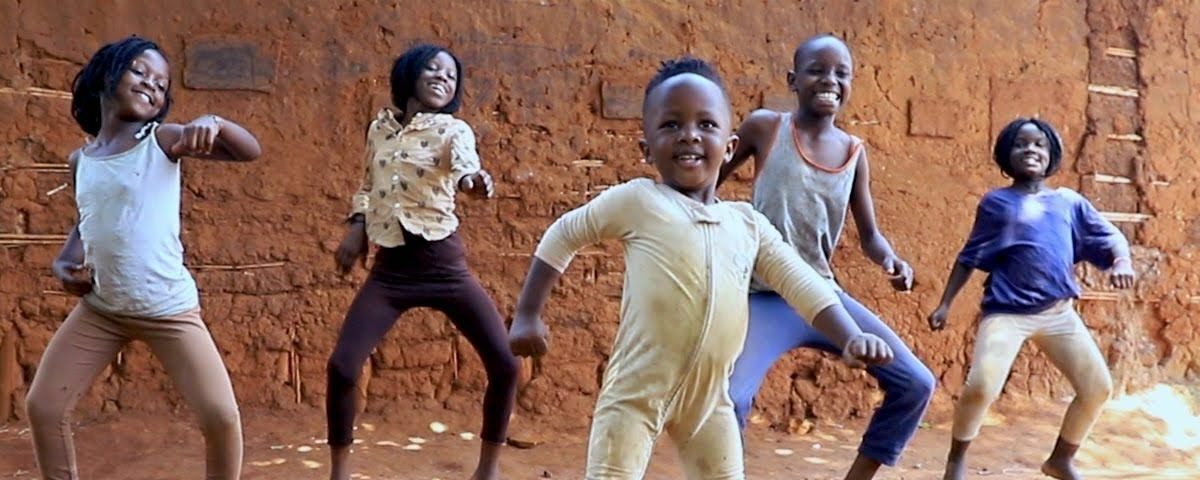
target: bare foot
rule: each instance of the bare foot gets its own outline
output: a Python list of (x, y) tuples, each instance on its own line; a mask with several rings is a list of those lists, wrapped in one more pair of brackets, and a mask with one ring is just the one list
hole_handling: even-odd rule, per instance
[(965, 480), (966, 468), (965, 462), (947, 462), (943, 480)]
[(351, 472), (349, 460), (350, 447), (342, 447), (340, 448), (330, 448), (330, 455), (331, 462), (330, 473), (330, 480), (350, 480)]
[(1058, 459), (1052, 457), (1045, 462), (1040, 469), (1042, 473), (1050, 477), (1061, 480), (1081, 480), (1084, 478), (1075, 471), (1070, 459)]

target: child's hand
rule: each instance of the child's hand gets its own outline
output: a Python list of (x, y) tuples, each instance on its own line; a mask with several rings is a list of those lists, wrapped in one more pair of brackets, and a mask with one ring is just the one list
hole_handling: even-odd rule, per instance
[(543, 321), (537, 317), (526, 317), (518, 315), (514, 319), (509, 334), (510, 349), (514, 355), (539, 357), (548, 352), (549, 337), (547, 329)]
[(885, 365), (893, 360), (894, 355), (892, 350), (883, 339), (872, 334), (862, 333), (848, 340), (843, 349), (843, 360), (853, 368), (862, 368), (869, 366)]
[(221, 118), (211, 114), (200, 117), (185, 125), (179, 139), (168, 150), (168, 154), (173, 158), (211, 154), (221, 129)]
[(1130, 259), (1123, 257), (1118, 258), (1110, 272), (1110, 281), (1113, 286), (1120, 289), (1127, 289), (1132, 287), (1136, 277)]
[(365, 269), (367, 245), (367, 236), (365, 232), (365, 223), (360, 221), (351, 224), (344, 239), (335, 254), (335, 258), (338, 269), (343, 274), (349, 273), (353, 266), (355, 260), (361, 260)]
[(491, 198), (494, 193), (494, 183), (492, 178), (489, 173), (484, 170), (480, 170), (479, 172), (471, 175), (464, 176), (459, 182), (458, 186), (461, 191), (468, 192), (478, 197), (485, 198)]
[(55, 260), (52, 265), (52, 272), (62, 283), (65, 291), (72, 295), (79, 296), (83, 296), (92, 291), (93, 287), (91, 270), (87, 266), (80, 264), (76, 264), (60, 260)]
[(910, 266), (906, 262), (895, 256), (892, 256), (885, 259), (882, 265), (894, 289), (898, 291), (910, 291), (913, 285), (913, 271)]
[(928, 320), (931, 330), (937, 331), (941, 330), (945, 327), (948, 315), (948, 308), (944, 306), (939, 306), (936, 310), (929, 315)]

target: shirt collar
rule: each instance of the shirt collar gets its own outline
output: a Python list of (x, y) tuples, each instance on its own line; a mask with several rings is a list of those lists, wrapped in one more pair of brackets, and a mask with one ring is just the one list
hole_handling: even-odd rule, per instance
[(688, 212), (692, 220), (696, 223), (718, 224), (722, 222), (716, 207), (722, 203), (719, 198), (714, 198), (714, 203), (707, 205), (689, 197), (674, 189), (662, 183), (656, 183), (657, 189), (665, 195), (673, 199), (683, 208)]
[(416, 113), (408, 125), (401, 126), (399, 118), (403, 116), (403, 112), (391, 107), (385, 107), (377, 113), (376, 119), (380, 121), (382, 125), (395, 132), (401, 132), (409, 130), (422, 130), (434, 127), (448, 122), (452, 117), (451, 115), (442, 113)]

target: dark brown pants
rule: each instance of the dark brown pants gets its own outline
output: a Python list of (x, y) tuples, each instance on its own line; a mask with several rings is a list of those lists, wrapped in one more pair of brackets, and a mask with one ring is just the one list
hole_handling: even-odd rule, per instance
[(406, 233), (406, 245), (394, 248), (381, 248), (377, 254), (369, 276), (351, 305), (328, 365), (328, 382), (326, 403), (329, 446), (342, 447), (352, 444), (356, 394), (354, 386), (370, 353), (403, 313), (412, 307), (428, 307), (444, 312), (479, 354), (487, 374), (488, 382), (483, 402), (483, 427), (480, 435), (483, 440), (495, 443), (504, 443), (510, 414), (514, 403), (519, 363), (509, 349), (505, 324), (493, 302), (466, 265), (464, 248), (456, 233), (440, 241), (429, 241)]

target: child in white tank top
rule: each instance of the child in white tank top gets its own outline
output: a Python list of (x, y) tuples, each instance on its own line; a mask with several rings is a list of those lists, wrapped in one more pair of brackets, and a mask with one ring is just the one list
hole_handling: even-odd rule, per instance
[(213, 115), (205, 115), (185, 125), (161, 123), (171, 107), (169, 65), (157, 45), (140, 37), (129, 37), (101, 48), (73, 81), (72, 114), (82, 129), (94, 139), (69, 157), (80, 218), (51, 269), (67, 292), (83, 298), (47, 345), (26, 399), (38, 465), (45, 479), (78, 479), (69, 416), (77, 400), (124, 346), (135, 339), (148, 343), (199, 419), (206, 443), (206, 466), (208, 479), (239, 479), (242, 453), (240, 418), (230, 379), (208, 330), (200, 318), (197, 288), (184, 264), (180, 233), (180, 159), (185, 156), (218, 160), (250, 161), (262, 153), (256, 138), (242, 127)]

